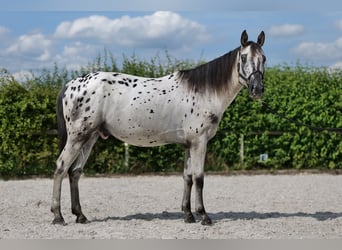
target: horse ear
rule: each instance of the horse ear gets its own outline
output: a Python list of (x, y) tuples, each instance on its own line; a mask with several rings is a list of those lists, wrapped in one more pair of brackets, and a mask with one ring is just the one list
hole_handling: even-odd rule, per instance
[(248, 42), (248, 35), (246, 31), (247, 30), (244, 30), (241, 35), (241, 45), (243, 46), (247, 46)]
[(261, 48), (263, 46), (265, 39), (265, 35), (264, 31), (260, 31), (262, 32), (259, 34), (257, 42), (260, 46)]

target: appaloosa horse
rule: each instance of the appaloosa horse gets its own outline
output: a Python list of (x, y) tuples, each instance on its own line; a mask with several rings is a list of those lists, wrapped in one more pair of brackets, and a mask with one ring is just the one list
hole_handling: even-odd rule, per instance
[(203, 203), (204, 165), (207, 143), (216, 133), (219, 123), (224, 112), (244, 86), (249, 89), (250, 96), (254, 99), (259, 99), (262, 95), (264, 88), (263, 81), (265, 58), (262, 48), (265, 38), (264, 32), (260, 33), (256, 42), (248, 41), (247, 31), (243, 31), (241, 38), (241, 46), (210, 62), (191, 69), (178, 71), (160, 78), (147, 78), (112, 72), (101, 72), (91, 73), (68, 82), (60, 92), (58, 98), (58, 128), (60, 140), (60, 155), (56, 163), (54, 178), (52, 203), (51, 210), (54, 214), (53, 223), (65, 224), (60, 208), (61, 188), (63, 177), (69, 174), (71, 194), (72, 213), (77, 216), (76, 222), (83, 223), (89, 222), (82, 212), (79, 197), (78, 182), (83, 168), (92, 148), (99, 136), (105, 139), (110, 135), (130, 144), (145, 147), (176, 143), (183, 144), (185, 148), (184, 189), (182, 208), (185, 214), (185, 222), (196, 222), (190, 207), (191, 188), (194, 182), (195, 188), (195, 210), (201, 217), (201, 223), (205, 225), (212, 223), (205, 210)]

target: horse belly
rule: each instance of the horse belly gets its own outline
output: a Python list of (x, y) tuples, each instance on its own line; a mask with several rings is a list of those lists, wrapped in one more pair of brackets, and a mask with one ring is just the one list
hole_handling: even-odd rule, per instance
[(132, 111), (126, 109), (127, 112), (123, 112), (121, 115), (117, 114), (111, 115), (115, 118), (110, 119), (106, 119), (106, 129), (116, 138), (132, 145), (145, 147), (158, 146), (175, 143), (186, 143), (184, 130), (176, 118), (171, 118), (173, 117), (172, 113), (163, 115), (159, 114), (159, 115), (151, 113), (151, 111), (147, 112), (140, 110), (132, 112)]
[(181, 129), (161, 131), (156, 131), (152, 129), (145, 129), (143, 128), (140, 130), (129, 131), (121, 129), (113, 128), (114, 129), (109, 128), (110, 133), (115, 137), (120, 140), (129, 144), (142, 147), (149, 147), (158, 146), (177, 143), (184, 144), (185, 142), (184, 135), (184, 131)]

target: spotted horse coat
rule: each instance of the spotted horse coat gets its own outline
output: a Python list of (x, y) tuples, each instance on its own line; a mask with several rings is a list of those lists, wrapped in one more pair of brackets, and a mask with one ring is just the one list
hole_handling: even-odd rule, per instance
[(96, 72), (76, 79), (68, 83), (65, 87), (63, 107), (68, 135), (79, 141), (78, 137), (88, 136), (96, 131), (104, 140), (110, 134), (119, 139), (133, 145), (145, 147), (175, 143), (188, 144), (194, 138), (206, 132), (210, 138), (214, 135), (219, 121), (222, 115), (222, 106), (217, 96), (201, 95), (185, 90), (180, 78), (177, 73), (158, 78), (147, 78), (118, 73)]
[(88, 222), (81, 209), (79, 198), (78, 182), (83, 168), (93, 146), (99, 137), (106, 139), (111, 135), (123, 141), (133, 145), (145, 147), (176, 143), (185, 145), (184, 189), (182, 205), (186, 222), (194, 222), (195, 219), (191, 211), (190, 199), (192, 186), (195, 185), (195, 210), (201, 217), (201, 224), (211, 224), (211, 220), (205, 210), (203, 202), (204, 165), (207, 143), (215, 134), (224, 111), (229, 106), (244, 85), (249, 89), (250, 96), (255, 99), (261, 98), (263, 90), (263, 76), (265, 57), (261, 48), (264, 42), (265, 34), (261, 32), (256, 43), (248, 40), (248, 32), (244, 31), (241, 36), (241, 46), (210, 62), (199, 66), (193, 69), (179, 71), (160, 78), (146, 78), (121, 73), (105, 72), (94, 72), (75, 79), (66, 84), (59, 94), (57, 108), (58, 127), (60, 140), (60, 155), (56, 163), (51, 210), (54, 214), (53, 223), (66, 224), (60, 210), (61, 187), (63, 176), (69, 175), (71, 195), (72, 211), (77, 217), (76, 221), (82, 223)]

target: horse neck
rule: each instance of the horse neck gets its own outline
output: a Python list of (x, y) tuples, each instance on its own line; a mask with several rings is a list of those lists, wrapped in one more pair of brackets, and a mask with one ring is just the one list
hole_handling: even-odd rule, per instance
[(243, 86), (239, 81), (239, 77), (237, 65), (238, 59), (238, 54), (235, 61), (235, 62), (237, 62), (232, 65), (230, 77), (227, 79), (227, 83), (226, 87), (222, 93), (218, 94), (218, 99), (222, 104), (222, 108), (225, 110), (234, 100), (240, 91), (243, 87)]

